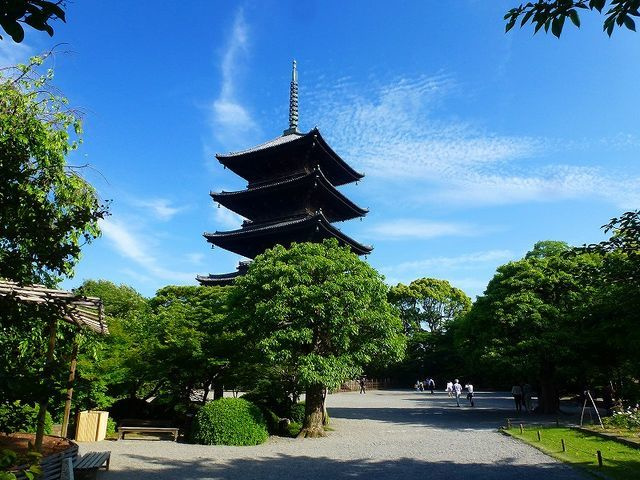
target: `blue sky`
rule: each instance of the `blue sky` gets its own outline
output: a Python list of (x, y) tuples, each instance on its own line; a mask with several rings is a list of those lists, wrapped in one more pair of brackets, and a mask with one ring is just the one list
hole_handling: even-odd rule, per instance
[(477, 0), (445, 1), (361, 2), (326, 1), (162, 2), (109, 2), (72, 2), (67, 9), (68, 24), (56, 23), (54, 37), (28, 30), (24, 45), (0, 41), (0, 64), (6, 65), (64, 42), (53, 62), (57, 86), (85, 116), (84, 145), (69, 158), (72, 164), (91, 164), (84, 172), (104, 199), (113, 199), (111, 216), (102, 223), (103, 236), (85, 248), (74, 278), (63, 283), (69, 289), (92, 277), (131, 285), (147, 297), (166, 284), (195, 284), (195, 274), (233, 272), (240, 257), (208, 245), (202, 232), (237, 228), (241, 220), (234, 214), (213, 204), (208, 191), (241, 189), (245, 183), (216, 162), (213, 154), (247, 148), (280, 135), (286, 127), (291, 60), (299, 62), (300, 126), (305, 132), (316, 125), (333, 148), (366, 178), (357, 185), (344, 186), (341, 191), (372, 212), (362, 221), (345, 222), (339, 227), (360, 241), (376, 247), (367, 260), (393, 284), (427, 276), (446, 279), (472, 296), (481, 294), (497, 266), (522, 256), (537, 240), (563, 240), (575, 245), (602, 240), (600, 227), (610, 218), (640, 205), (640, 138), (637, 127), (640, 35), (617, 30), (611, 39), (601, 32), (602, 16), (585, 14), (581, 31), (568, 24), (560, 40), (523, 29), (505, 35), (502, 14), (518, 0), (482, 2)]

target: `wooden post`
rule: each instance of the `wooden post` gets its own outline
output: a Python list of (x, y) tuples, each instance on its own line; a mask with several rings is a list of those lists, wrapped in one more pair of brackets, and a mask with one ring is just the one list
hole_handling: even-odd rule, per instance
[(537, 432), (537, 435), (538, 441), (541, 441), (541, 433), (539, 429)]
[(67, 436), (73, 391), (77, 361), (78, 349), (78, 343), (75, 337), (74, 338), (71, 361), (67, 386), (67, 392), (61, 430), (61, 437), (67, 437)]
[(566, 452), (566, 447), (564, 439), (561, 439), (562, 451), (565, 452)]
[[(45, 386), (48, 386), (51, 375), (51, 365), (53, 361), (56, 337), (56, 328), (57, 320), (54, 318), (49, 321), (49, 337), (48, 346), (44, 371), (44, 380)], [(35, 443), (34, 447), (36, 451), (40, 452), (42, 445), (44, 433), (44, 427), (48, 403), (49, 397), (48, 398), (49, 393), (47, 391), (39, 403), (39, 410), (37, 420), (37, 425)]]
[(602, 455), (600, 450), (599, 450), (595, 453), (597, 453), (598, 465), (600, 467), (604, 466), (603, 465)]
[(523, 434), (523, 424), (519, 424), (520, 430), (520, 434)]

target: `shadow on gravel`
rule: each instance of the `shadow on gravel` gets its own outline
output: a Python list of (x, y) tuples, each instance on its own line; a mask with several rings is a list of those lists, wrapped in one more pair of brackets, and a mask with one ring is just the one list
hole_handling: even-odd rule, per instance
[[(412, 396), (404, 392), (403, 401), (407, 406), (390, 408), (380, 407), (367, 407), (363, 401), (363, 407), (333, 407), (329, 404), (329, 413), (332, 418), (355, 419), (365, 419), (393, 423), (401, 425), (417, 424), (430, 427), (464, 429), (495, 429), (506, 424), (506, 419), (510, 418), (513, 425), (520, 423), (527, 424), (553, 424), (556, 420), (556, 415), (545, 415), (522, 413), (518, 414), (512, 406), (512, 400), (510, 396), (488, 393), (477, 393), (474, 399), (475, 406), (471, 407), (465, 396), (460, 398), (460, 407), (456, 406), (455, 398), (450, 398), (442, 394), (434, 394), (418, 392)], [(565, 417), (561, 418), (566, 421)]]
[(538, 465), (517, 465), (510, 460), (497, 464), (458, 464), (451, 462), (425, 462), (407, 458), (379, 461), (369, 459), (341, 461), (329, 458), (319, 458), (282, 455), (273, 458), (232, 460), (224, 463), (215, 463), (215, 458), (186, 461), (169, 461), (145, 457), (130, 455), (132, 459), (158, 465), (158, 469), (151, 471), (123, 470), (118, 471), (115, 465), (113, 470), (100, 475), (99, 479), (120, 480), (197, 480), (248, 480), (252, 479), (297, 480), (351, 479), (356, 478), (382, 480), (419, 478), (442, 479), (474, 479), (563, 480), (568, 479), (575, 480), (585, 478), (578, 472), (562, 464)]

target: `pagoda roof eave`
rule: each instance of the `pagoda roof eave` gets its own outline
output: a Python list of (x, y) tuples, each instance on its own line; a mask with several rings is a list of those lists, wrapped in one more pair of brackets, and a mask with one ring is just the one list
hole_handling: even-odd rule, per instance
[[(229, 231), (206, 233), (203, 236), (211, 243), (225, 249), (244, 256), (252, 256), (247, 254), (248, 250), (233, 245), (233, 240), (260, 237), (276, 236), (299, 229), (312, 228), (316, 228), (315, 233), (321, 228), (327, 233), (326, 238), (332, 237), (337, 239), (342, 243), (349, 246), (355, 254), (362, 255), (369, 254), (373, 249), (373, 247), (361, 244), (342, 232), (331, 224), (321, 212), (314, 215), (308, 215), (277, 222), (272, 222), (265, 224), (257, 224), (246, 226), (240, 229)], [(274, 242), (273, 245), (280, 243)]]
[(246, 212), (241, 212), (236, 210), (237, 206), (236, 201), (240, 199), (254, 198), (274, 192), (283, 187), (301, 185), (313, 181), (322, 187), (325, 193), (333, 198), (341, 204), (344, 208), (350, 212), (349, 216), (345, 215), (345, 219), (365, 216), (370, 210), (360, 207), (350, 200), (332, 185), (321, 170), (317, 169), (311, 172), (299, 174), (256, 187), (238, 191), (224, 192), (209, 192), (212, 199), (229, 209), (241, 215), (246, 217)]
[(221, 286), (232, 285), (235, 280), (241, 274), (238, 272), (232, 272), (227, 274), (220, 274), (198, 275), (197, 274), (196, 279), (202, 286)]
[(348, 165), (329, 145), (323, 137), (317, 127), (313, 127), (315, 128), (309, 133), (315, 132), (316, 138), (323, 149), (326, 153), (332, 157), (339, 163), (344, 166), (346, 171), (355, 178), (356, 182), (364, 178), (365, 174), (357, 171)]
[(338, 184), (344, 184), (361, 180), (365, 175), (358, 172), (348, 165), (328, 144), (321, 134), (317, 127), (315, 127), (307, 133), (294, 133), (286, 134), (246, 150), (215, 155), (216, 159), (224, 166), (240, 176), (246, 179), (246, 168), (242, 164), (268, 152), (274, 154), (281, 150), (294, 147), (299, 144), (303, 149), (305, 144), (310, 147), (313, 143), (317, 144), (336, 167), (338, 171), (342, 172), (342, 180)]

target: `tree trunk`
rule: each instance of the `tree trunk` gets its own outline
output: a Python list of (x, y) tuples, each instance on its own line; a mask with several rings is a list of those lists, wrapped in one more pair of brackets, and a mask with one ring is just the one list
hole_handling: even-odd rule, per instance
[(54, 352), (56, 340), (56, 329), (57, 323), (56, 319), (51, 319), (48, 326), (49, 332), (49, 338), (44, 371), (44, 378), (43, 382), (45, 386), (45, 390), (43, 393), (43, 397), (39, 403), (39, 410), (37, 418), (37, 422), (35, 442), (35, 449), (37, 452), (41, 452), (42, 445), (44, 434), (46, 415), (50, 392), (52, 369), (52, 364), (54, 357)]
[(203, 389), (203, 396), (201, 401), (201, 405), (205, 405), (207, 400), (208, 395), (210, 391), (210, 384), (208, 383), (206, 383)]
[(67, 437), (67, 433), (69, 422), (73, 392), (78, 351), (78, 344), (77, 339), (74, 335), (74, 337), (69, 375), (67, 383), (67, 392), (63, 416), (61, 431), (61, 437)]
[(539, 404), (536, 410), (539, 413), (545, 413), (549, 414), (558, 412), (559, 408), (559, 397), (558, 392), (553, 381), (549, 377), (540, 379), (540, 391), (538, 396), (539, 400)]
[(329, 418), (326, 406), (326, 400), (328, 392), (328, 388), (324, 386), (323, 391), (322, 400), (323, 426), (328, 426), (329, 424)]
[(306, 389), (305, 410), (305, 416), (302, 429), (297, 438), (304, 438), (321, 437), (326, 436), (323, 425), (324, 414), (323, 410), (324, 404), (324, 386), (319, 384), (315, 384)]
[(214, 383), (213, 388), (214, 396), (214, 400), (218, 399), (223, 398), (224, 392), (224, 385), (220, 382), (216, 382), (218, 383)]

